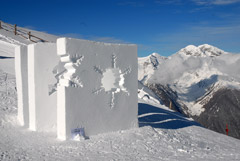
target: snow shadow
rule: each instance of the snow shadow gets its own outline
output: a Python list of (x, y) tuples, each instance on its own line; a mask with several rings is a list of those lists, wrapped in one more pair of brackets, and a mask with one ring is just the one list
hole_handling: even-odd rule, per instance
[(146, 126), (151, 126), (155, 128), (172, 129), (177, 129), (186, 127), (191, 126), (201, 126), (201, 125), (194, 121), (189, 120), (189, 118), (184, 117), (184, 116), (177, 112), (174, 112), (170, 111), (157, 107), (147, 104), (142, 103), (138, 103), (138, 113), (139, 127)]
[(14, 59), (14, 57), (12, 57), (0, 56), (0, 59)]

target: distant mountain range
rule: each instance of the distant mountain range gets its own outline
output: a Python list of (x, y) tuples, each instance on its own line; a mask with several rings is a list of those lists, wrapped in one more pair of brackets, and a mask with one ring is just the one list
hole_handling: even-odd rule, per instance
[(205, 127), (221, 133), (225, 133), (226, 125), (228, 125), (230, 136), (240, 139), (240, 58), (240, 54), (235, 54), (229, 53), (208, 44), (204, 44), (197, 47), (192, 45), (187, 46), (171, 56), (167, 57), (160, 56), (159, 54), (155, 53), (143, 58), (138, 58), (138, 80), (144, 85), (151, 89), (161, 103), (169, 107), (171, 102), (172, 109), (193, 118), (195, 120)]

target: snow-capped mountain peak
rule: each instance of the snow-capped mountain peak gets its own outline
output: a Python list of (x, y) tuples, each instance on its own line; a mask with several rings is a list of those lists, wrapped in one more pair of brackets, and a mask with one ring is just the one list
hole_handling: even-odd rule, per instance
[(151, 54), (148, 56), (144, 58), (149, 59), (149, 63), (151, 60), (155, 60), (159, 61), (169, 59), (166, 57), (162, 56), (159, 54), (155, 52)]
[(152, 55), (158, 57), (156, 56), (161, 56), (157, 53), (155, 52), (150, 55)]
[(193, 45), (189, 45), (179, 51), (178, 54), (182, 55), (195, 56), (202, 56), (202, 54), (201, 50), (197, 47)]
[(153, 53), (150, 55), (146, 57), (139, 58), (138, 60), (141, 65), (142, 62), (144, 66), (150, 66), (154, 69), (157, 69), (158, 66), (160, 61), (165, 60), (169, 58), (162, 56), (157, 53), (153, 52), (155, 53)]
[(158, 68), (160, 64), (164, 62), (164, 61), (168, 59), (168, 57), (166, 57), (162, 56), (157, 53), (152, 53), (152, 54), (146, 57), (138, 58), (138, 71), (139, 71), (138, 75), (138, 79), (142, 81), (143, 81), (143, 82), (148, 80), (148, 78), (150, 78)]
[(204, 52), (204, 55), (209, 56), (217, 56), (227, 53), (222, 50), (218, 48), (207, 44), (204, 44), (197, 47), (202, 51), (203, 54)]
[(155, 70), (156, 69), (157, 69), (158, 64), (159, 66), (158, 56), (160, 56), (156, 53), (152, 53), (154, 54), (151, 54), (149, 58), (150, 62)]
[(210, 57), (219, 56), (223, 54), (225, 54), (227, 53), (222, 50), (218, 49), (219, 48), (206, 44), (202, 44), (204, 45), (199, 45), (198, 47), (193, 45), (189, 45), (177, 52), (177, 54), (183, 55), (186, 56), (195, 56), (206, 57)]

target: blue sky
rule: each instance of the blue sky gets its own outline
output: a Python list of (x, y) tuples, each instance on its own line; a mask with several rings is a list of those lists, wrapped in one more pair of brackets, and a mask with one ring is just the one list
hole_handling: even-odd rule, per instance
[(7, 0), (1, 2), (0, 19), (6, 22), (18, 25), (24, 27), (28, 27), (36, 30), (43, 31), (53, 34), (64, 36), (116, 43), (133, 43), (138, 45), (138, 53), (139, 57), (148, 55), (153, 52), (157, 52), (161, 55), (166, 56), (173, 54), (182, 48), (190, 44), (197, 45), (207, 43), (215, 46), (227, 51), (235, 53), (240, 53), (240, 0), (104, 0), (41, 0), (36, 1), (32, 0)]

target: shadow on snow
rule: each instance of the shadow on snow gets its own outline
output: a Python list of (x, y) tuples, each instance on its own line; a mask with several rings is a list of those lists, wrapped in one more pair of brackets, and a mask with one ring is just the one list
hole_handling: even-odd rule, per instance
[(157, 107), (147, 104), (142, 103), (138, 103), (138, 113), (139, 127), (146, 126), (151, 126), (155, 128), (172, 129), (177, 129), (186, 127), (191, 126), (201, 126), (201, 125), (194, 121), (192, 121), (185, 117), (179, 113), (178, 112), (174, 112), (162, 109), (162, 108)]
[(0, 56), (0, 59), (14, 59), (14, 57), (12, 57)]

